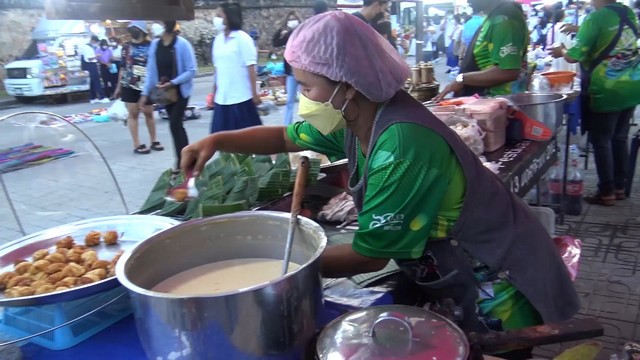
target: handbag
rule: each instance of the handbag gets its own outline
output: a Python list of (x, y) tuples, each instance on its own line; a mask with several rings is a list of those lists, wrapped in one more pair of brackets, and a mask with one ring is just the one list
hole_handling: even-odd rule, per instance
[[(162, 88), (154, 87), (150, 93), (150, 97), (153, 103), (165, 106), (173, 104), (177, 102), (179, 98), (179, 88), (177, 85), (166, 88)], [(174, 59), (173, 74), (172, 78), (176, 79), (177, 73), (177, 57), (175, 47), (172, 50), (173, 55)]]

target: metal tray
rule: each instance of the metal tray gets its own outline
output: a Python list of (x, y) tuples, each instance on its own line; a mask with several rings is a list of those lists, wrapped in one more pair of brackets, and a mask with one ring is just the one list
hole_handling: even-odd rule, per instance
[[(80, 221), (56, 227), (29, 235), (0, 247), (0, 272), (12, 271), (14, 267), (14, 261), (21, 259), (31, 260), (34, 252), (41, 249), (55, 249), (56, 242), (67, 236), (72, 236), (77, 244), (84, 245), (85, 235), (91, 230), (101, 231), (116, 230), (120, 236), (117, 244), (108, 246), (103, 244), (90, 248), (95, 251), (100, 259), (110, 260), (121, 250), (127, 251), (137, 243), (146, 239), (157, 233), (170, 228), (180, 223), (180, 221), (165, 217), (146, 215), (125, 215), (97, 218)], [(28, 306), (43, 305), (74, 300), (97, 294), (114, 288), (120, 285), (115, 276), (95, 283), (76, 287), (71, 289), (53, 293), (15, 298), (7, 298), (0, 291), (0, 306)]]

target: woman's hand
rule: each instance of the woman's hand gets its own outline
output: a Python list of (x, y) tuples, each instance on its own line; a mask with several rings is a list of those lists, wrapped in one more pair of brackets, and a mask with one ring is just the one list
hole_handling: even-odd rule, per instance
[(561, 27), (560, 31), (565, 34), (569, 34), (576, 33), (578, 32), (580, 27), (577, 25), (569, 24), (565, 24)]
[(187, 146), (181, 152), (181, 168), (184, 173), (188, 173), (192, 172), (196, 176), (201, 172), (208, 160), (212, 158), (216, 151), (213, 139), (214, 135), (210, 135), (197, 142)]
[(166, 82), (162, 84), (158, 84), (157, 87), (157, 88), (162, 89), (166, 89), (171, 87), (174, 85), (169, 81)]
[(114, 92), (113, 97), (115, 99), (116, 99), (120, 98), (121, 92), (121, 86), (119, 82)]
[(450, 83), (435, 97), (433, 99), (434, 102), (439, 102), (443, 100), (447, 95), (451, 93), (455, 93), (462, 90), (463, 89), (463, 85), (455, 81)]
[(256, 105), (260, 105), (262, 103), (260, 95), (256, 93), (254, 93), (253, 98), (253, 103)]
[(564, 57), (564, 52), (566, 49), (565, 45), (563, 44), (559, 44), (561, 45), (553, 48), (549, 51), (552, 57), (557, 58), (555, 59)]

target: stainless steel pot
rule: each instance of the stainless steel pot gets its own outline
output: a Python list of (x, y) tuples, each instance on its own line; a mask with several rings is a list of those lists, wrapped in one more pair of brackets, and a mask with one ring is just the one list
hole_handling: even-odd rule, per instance
[(564, 104), (567, 96), (560, 94), (545, 94), (521, 93), (504, 96), (522, 111), (531, 118), (545, 124), (555, 134), (562, 125), (564, 112)]
[(243, 258), (263, 258), (282, 259), (290, 214), (273, 212), (243, 212), (184, 223), (154, 236), (139, 244), (119, 261), (116, 271), (118, 279), (130, 291), (139, 335), (148, 359), (192, 360), (205, 359), (299, 359), (316, 329), (316, 321), (322, 311), (322, 285), (319, 273), (319, 257), (326, 245), (326, 237), (322, 228), (309, 219), (300, 218), (293, 244), (292, 261), (303, 266), (297, 270), (271, 282), (229, 293), (207, 296), (179, 296), (151, 291), (157, 284), (178, 273), (202, 265), (223, 260)]

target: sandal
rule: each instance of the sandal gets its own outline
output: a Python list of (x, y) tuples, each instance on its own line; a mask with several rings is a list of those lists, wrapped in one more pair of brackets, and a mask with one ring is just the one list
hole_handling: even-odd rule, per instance
[(611, 206), (615, 205), (616, 197), (617, 196), (613, 195), (604, 196), (599, 192), (595, 192), (595, 193), (585, 196), (584, 199), (587, 203), (594, 205)]
[(158, 151), (163, 151), (165, 148), (160, 144), (162, 143), (155, 141), (157, 142), (152, 142), (151, 149), (151, 150)]
[(626, 199), (626, 194), (625, 190), (615, 190), (615, 196), (616, 200), (621, 201)]
[(150, 154), (151, 150), (148, 149), (145, 144), (143, 144), (134, 149), (134, 153), (139, 154)]

